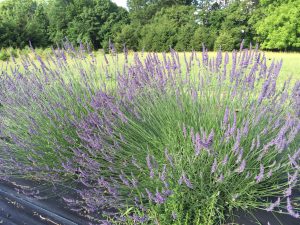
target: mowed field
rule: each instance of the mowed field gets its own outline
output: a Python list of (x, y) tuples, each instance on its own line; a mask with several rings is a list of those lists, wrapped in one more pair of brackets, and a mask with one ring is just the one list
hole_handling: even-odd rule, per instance
[(279, 80), (281, 81), (286, 79), (290, 76), (292, 76), (292, 81), (300, 80), (300, 53), (284, 53), (280, 52), (276, 53), (272, 52), (267, 52), (265, 53), (271, 63), (272, 59), (279, 60), (283, 59), (283, 65), (281, 70), (281, 74)]

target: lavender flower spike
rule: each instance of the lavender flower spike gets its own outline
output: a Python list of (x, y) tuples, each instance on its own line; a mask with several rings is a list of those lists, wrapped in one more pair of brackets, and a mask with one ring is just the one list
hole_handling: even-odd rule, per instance
[(259, 174), (254, 178), (256, 178), (256, 182), (258, 183), (262, 181), (264, 177), (264, 167), (261, 163), (260, 166), (260, 170)]
[(265, 210), (269, 212), (270, 212), (274, 210), (274, 208), (279, 206), (280, 204), (280, 200), (282, 199), (278, 198), (276, 201), (276, 202), (270, 204), (270, 206)]
[(287, 210), (289, 214), (295, 218), (299, 218), (300, 217), (299, 213), (296, 213), (293, 209), (293, 207), (292, 207), (290, 198), (288, 196), (287, 201)]
[(240, 165), (236, 170), (237, 173), (242, 173), (245, 169), (246, 163), (245, 158), (241, 163)]
[(184, 182), (188, 188), (189, 187), (191, 189), (193, 189), (193, 185), (192, 185), (190, 180), (186, 177), (185, 173), (183, 172), (181, 177), (179, 178), (178, 182), (180, 185)]
[(159, 191), (158, 193), (158, 189), (155, 194), (154, 201), (158, 204), (163, 204), (165, 201), (166, 200), (164, 196), (162, 196), (162, 195)]
[(217, 161), (215, 157), (213, 164), (211, 168), (211, 173), (212, 173), (216, 172), (217, 168)]

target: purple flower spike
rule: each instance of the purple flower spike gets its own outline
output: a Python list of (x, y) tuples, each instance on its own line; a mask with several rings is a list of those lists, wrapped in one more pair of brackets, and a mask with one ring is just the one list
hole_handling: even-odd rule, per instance
[(178, 182), (180, 185), (184, 182), (188, 188), (189, 187), (191, 189), (193, 189), (193, 186), (190, 180), (186, 177), (185, 173), (183, 173), (179, 180), (178, 181)]
[(291, 196), (292, 194), (292, 188), (290, 185), (284, 192), (284, 196), (287, 197)]
[(154, 177), (154, 173), (153, 168), (151, 162), (150, 155), (148, 154), (146, 158), (148, 168), (150, 171), (150, 178), (153, 179)]
[(158, 193), (158, 189), (155, 194), (154, 201), (155, 203), (159, 204), (163, 204), (166, 200), (166, 199), (159, 191)]
[(163, 170), (161, 174), (160, 173), (160, 177), (161, 181), (165, 181), (166, 177), (166, 165), (164, 165), (163, 168)]
[(245, 170), (246, 164), (245, 158), (241, 163), (240, 165), (236, 170), (237, 173), (241, 173)]
[(225, 155), (225, 156), (222, 162), (223, 165), (226, 165), (228, 161), (228, 157), (229, 159), (228, 155)]
[(227, 106), (224, 114), (223, 123), (222, 125), (225, 129), (227, 124), (228, 123), (229, 115), (229, 110)]
[(165, 156), (166, 158), (169, 162), (172, 168), (173, 166), (174, 168), (172, 156), (170, 155), (166, 147), (165, 152)]
[(217, 169), (217, 162), (216, 158), (215, 158), (211, 168), (211, 173), (215, 173)]
[(279, 206), (280, 204), (281, 199), (279, 197), (276, 201), (276, 202), (270, 204), (270, 206), (265, 210), (269, 212), (270, 212), (274, 210), (274, 208)]
[(145, 189), (149, 199), (151, 202), (154, 198), (153, 195), (147, 188)]
[(194, 146), (195, 150), (195, 154), (197, 157), (200, 153), (202, 147), (200, 135), (197, 131), (195, 139), (193, 140), (195, 140), (194, 143), (195, 141)]
[(256, 183), (258, 183), (262, 181), (264, 177), (264, 167), (261, 163), (260, 166), (260, 170), (259, 174), (255, 177), (256, 181)]
[(300, 217), (299, 213), (296, 213), (293, 208), (291, 202), (290, 197), (288, 197), (287, 200), (287, 210), (289, 214), (295, 218), (299, 218)]

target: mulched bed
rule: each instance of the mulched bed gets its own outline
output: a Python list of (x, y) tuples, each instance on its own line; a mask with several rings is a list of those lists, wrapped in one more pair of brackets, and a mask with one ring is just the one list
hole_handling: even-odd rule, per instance
[[(60, 197), (54, 197), (43, 200), (38, 200), (19, 193), (11, 184), (1, 181), (0, 186), (0, 224), (7, 225), (83, 225), (94, 224), (83, 216), (77, 214), (66, 207), (66, 205)], [(259, 224), (268, 225), (268, 221), (272, 225), (300, 225), (300, 221), (288, 215), (267, 212), (260, 210), (256, 210), (250, 215), (243, 212), (237, 212), (237, 216), (231, 219), (227, 224), (255, 225)], [(298, 192), (296, 196), (300, 196)], [(23, 181), (23, 184), (27, 183)]]
[(60, 197), (53, 197), (43, 200), (38, 200), (19, 193), (12, 185), (2, 182), (0, 185), (0, 224), (11, 225), (78, 225), (88, 225), (90, 221), (87, 219), (68, 209), (63, 201)]

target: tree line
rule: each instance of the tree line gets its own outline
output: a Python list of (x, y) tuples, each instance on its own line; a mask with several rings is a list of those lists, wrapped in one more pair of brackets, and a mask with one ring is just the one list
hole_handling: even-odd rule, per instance
[(179, 51), (195, 49), (200, 51), (203, 43), (210, 50), (220, 49), (231, 50), (238, 47), (242, 39), (246, 45), (259, 42), (261, 49), (294, 51), (300, 49), (300, 4), (300, 0), (127, 0), (128, 10), (118, 6), (109, 0), (5, 0), (0, 3), (0, 48), (12, 47), (17, 48), (24, 48), (30, 42), (35, 47), (45, 48), (59, 43), (66, 38), (73, 44), (87, 43), (95, 49), (107, 49), (109, 41), (113, 42), (118, 50), (122, 49), (125, 44), (128, 49), (139, 51), (165, 51), (171, 47)]

